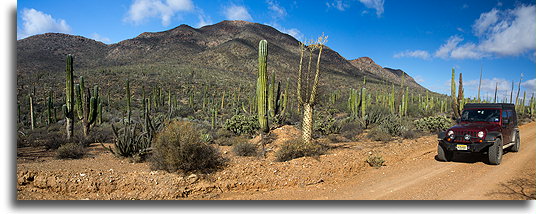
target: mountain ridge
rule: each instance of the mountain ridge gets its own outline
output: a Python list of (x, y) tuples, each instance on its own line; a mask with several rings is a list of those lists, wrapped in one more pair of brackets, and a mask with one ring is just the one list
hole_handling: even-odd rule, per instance
[[(32, 36), (17, 41), (17, 74), (22, 75), (30, 73), (56, 73), (64, 70), (64, 58), (66, 54), (73, 54), (75, 58), (75, 70), (96, 70), (109, 68), (136, 67), (143, 69), (152, 69), (159, 66), (165, 66), (166, 70), (175, 70), (179, 76), (191, 70), (218, 70), (224, 75), (231, 73), (244, 74), (248, 78), (254, 78), (257, 64), (257, 51), (258, 41), (265, 39), (269, 42), (269, 72), (276, 72), (282, 79), (289, 78), (295, 78), (299, 59), (298, 41), (293, 37), (267, 25), (243, 21), (221, 21), (223, 22), (196, 28), (184, 24), (168, 30), (157, 32), (144, 32), (133, 38), (110, 44), (106, 44), (80, 36), (57, 33), (49, 33)], [(413, 89), (423, 91), (427, 90), (416, 82), (403, 71), (381, 67), (368, 57), (363, 57), (353, 60), (347, 60), (334, 50), (326, 46), (322, 55), (322, 63), (323, 75), (328, 81), (324, 84), (332, 88), (338, 87), (334, 82), (346, 83), (349, 87), (366, 75), (368, 82), (385, 84), (389, 82), (400, 84), (401, 80), (400, 73), (405, 74), (407, 85)]]

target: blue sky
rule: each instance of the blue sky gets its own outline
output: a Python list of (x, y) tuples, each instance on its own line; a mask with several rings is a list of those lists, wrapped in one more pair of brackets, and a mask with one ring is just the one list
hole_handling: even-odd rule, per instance
[(500, 98), (508, 97), (514, 80), (516, 87), (522, 73), (522, 94), (524, 90), (530, 95), (536, 91), (536, 9), (534, 1), (454, 0), (447, 1), (405, 0), (343, 0), (303, 1), (263, 0), (250, 1), (230, 0), (200, 1), (196, 0), (94, 0), (90, 1), (74, 0), (24, 0), (17, 3), (17, 39), (45, 32), (61, 32), (88, 37), (110, 44), (134, 37), (144, 32), (164, 31), (182, 24), (198, 27), (226, 20), (243, 20), (270, 25), (301, 40), (317, 37), (323, 33), (329, 36), (328, 46), (350, 60), (366, 55), (382, 66), (403, 69), (424, 86), (439, 93), (450, 93), (450, 83), (451, 67), (463, 74), (466, 95), (475, 97), (481, 65), (483, 69), (483, 95), (493, 96), (496, 82), (499, 88)]

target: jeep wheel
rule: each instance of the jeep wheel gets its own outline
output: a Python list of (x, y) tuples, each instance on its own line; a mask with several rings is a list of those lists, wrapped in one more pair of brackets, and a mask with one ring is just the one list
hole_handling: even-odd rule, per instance
[(499, 165), (501, 161), (503, 153), (502, 144), (502, 140), (499, 138), (497, 138), (494, 144), (489, 147), (488, 154), (489, 163), (492, 165)]
[(515, 137), (515, 142), (514, 140), (515, 144), (512, 146), (511, 146), (509, 150), (512, 152), (518, 152), (520, 148), (520, 145), (519, 132), (516, 132)]
[(438, 150), (437, 154), (438, 160), (447, 162), (451, 160), (452, 160), (453, 154), (453, 152), (451, 151), (449, 151), (441, 146), (442, 145), (438, 145)]

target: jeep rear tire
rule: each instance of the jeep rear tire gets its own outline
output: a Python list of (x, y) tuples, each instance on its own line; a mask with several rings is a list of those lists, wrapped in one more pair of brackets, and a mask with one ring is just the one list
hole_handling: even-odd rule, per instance
[(514, 145), (511, 146), (509, 150), (512, 152), (518, 152), (520, 148), (520, 145), (519, 132), (516, 132), (515, 137)]
[(495, 141), (495, 143), (489, 147), (488, 152), (488, 159), (490, 164), (493, 165), (499, 165), (502, 159), (503, 151), (501, 138), (497, 138)]
[(451, 161), (453, 156), (453, 152), (451, 151), (449, 151), (441, 146), (442, 145), (438, 145), (438, 149), (437, 156), (438, 160), (446, 162)]

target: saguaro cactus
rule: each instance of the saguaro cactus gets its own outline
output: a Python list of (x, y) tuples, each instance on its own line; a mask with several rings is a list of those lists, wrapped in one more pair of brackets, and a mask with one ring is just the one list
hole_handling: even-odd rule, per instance
[(66, 135), (67, 139), (70, 139), (72, 135), (74, 127), (74, 96), (73, 73), (73, 56), (69, 54), (66, 58), (66, 88), (65, 105), (63, 106), (64, 112), (64, 114), (66, 118)]
[(269, 132), (268, 121), (268, 99), (267, 94), (268, 96), (267, 77), (267, 57), (268, 53), (267, 48), (267, 41), (262, 39), (259, 43), (258, 68), (258, 75), (256, 93), (257, 97), (258, 115), (258, 119), (261, 131), (265, 133)]
[(458, 100), (456, 96), (456, 91), (455, 74), (455, 70), (456, 69), (452, 68), (451, 86), (451, 90), (452, 106), (453, 113), (455, 118), (459, 118), (460, 117), (459, 106)]

